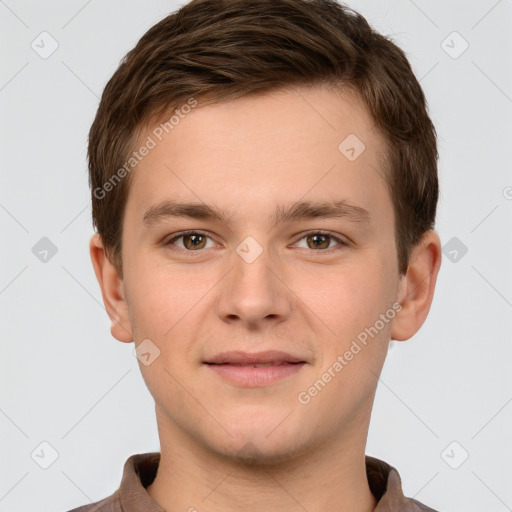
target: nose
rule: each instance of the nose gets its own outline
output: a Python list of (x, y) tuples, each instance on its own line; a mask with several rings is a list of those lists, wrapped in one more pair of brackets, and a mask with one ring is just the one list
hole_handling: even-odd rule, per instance
[(243, 248), (233, 256), (231, 270), (221, 282), (220, 295), (217, 304), (217, 313), (222, 320), (228, 323), (238, 322), (248, 328), (268, 327), (270, 323), (279, 323), (288, 317), (292, 308), (292, 302), (293, 294), (285, 284), (286, 278), (284, 269), (264, 250), (254, 258), (245, 256)]

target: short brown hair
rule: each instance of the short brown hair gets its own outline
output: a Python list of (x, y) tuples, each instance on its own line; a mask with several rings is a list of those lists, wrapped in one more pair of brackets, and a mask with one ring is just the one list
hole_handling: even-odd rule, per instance
[(334, 0), (192, 0), (148, 30), (133, 49), (125, 57), (105, 88), (89, 136), (88, 155), (92, 201), (93, 224), (102, 238), (107, 254), (122, 276), (121, 239), (124, 212), (131, 180), (125, 164), (144, 125), (193, 98), (214, 102), (293, 85), (327, 84), (356, 91), (362, 99), (386, 145), (386, 181), (394, 206), (396, 242), (400, 274), (406, 273), (411, 250), (425, 232), (434, 227), (438, 193), (436, 132), (427, 112), (425, 96), (403, 51), (388, 38), (374, 31), (361, 15)]

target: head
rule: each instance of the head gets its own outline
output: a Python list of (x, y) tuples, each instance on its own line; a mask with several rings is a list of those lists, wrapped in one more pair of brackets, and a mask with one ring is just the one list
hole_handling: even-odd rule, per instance
[[(91, 240), (91, 255), (115, 338), (125, 342), (149, 340), (160, 355), (140, 369), (156, 402), (160, 429), (183, 432), (221, 454), (239, 453), (249, 442), (264, 457), (284, 457), (337, 437), (351, 437), (368, 418), (377, 382), (390, 339), (407, 340), (420, 328), (429, 311), (440, 263), (439, 239), (433, 230), (438, 196), (436, 136), (423, 93), (404, 54), (391, 40), (373, 31), (362, 16), (330, 0), (234, 0), (229, 2), (194, 0), (152, 27), (127, 55), (105, 88), (89, 137), (89, 163), (94, 225), (97, 231)], [(224, 351), (258, 352), (278, 349), (304, 361), (297, 373), (266, 386), (248, 387), (231, 384), (213, 372), (209, 362)], [(191, 396), (209, 404), (209, 415)]]

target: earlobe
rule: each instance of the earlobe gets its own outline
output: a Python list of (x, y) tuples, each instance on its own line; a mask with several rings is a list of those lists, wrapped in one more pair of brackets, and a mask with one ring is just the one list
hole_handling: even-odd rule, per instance
[(426, 319), (432, 303), (436, 282), (441, 263), (441, 245), (439, 237), (435, 231), (429, 230), (422, 237), (412, 251), (406, 275), (402, 276), (397, 299), (402, 305), (402, 309), (393, 320), (391, 331), (391, 338), (398, 341), (403, 341), (412, 337), (420, 328)]
[(91, 260), (94, 268), (95, 274), (101, 289), (104, 305), (111, 321), (111, 333), (113, 337), (122, 342), (133, 342), (133, 336), (130, 325), (127, 305), (123, 281), (114, 265), (110, 261), (106, 254), (101, 237), (97, 232), (91, 237), (89, 246)]

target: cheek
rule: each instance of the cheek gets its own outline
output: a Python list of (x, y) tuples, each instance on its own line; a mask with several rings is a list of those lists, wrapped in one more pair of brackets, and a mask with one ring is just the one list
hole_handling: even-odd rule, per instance
[(324, 325), (325, 332), (336, 341), (335, 348), (340, 349), (367, 327), (373, 324), (388, 307), (389, 293), (389, 284), (384, 270), (380, 261), (368, 258), (361, 259), (357, 262), (333, 267), (314, 276), (310, 274), (307, 279), (296, 280), (292, 288), (296, 290), (299, 297), (319, 321), (319, 325)]
[(145, 337), (152, 337), (163, 340), (176, 334), (176, 327), (189, 315), (194, 315), (194, 307), (200, 307), (201, 302), (207, 295), (211, 287), (211, 280), (194, 272), (192, 267), (183, 266), (163, 265), (156, 262), (153, 264), (134, 266), (129, 284), (130, 294), (134, 299), (131, 304), (134, 319), (141, 334)]

